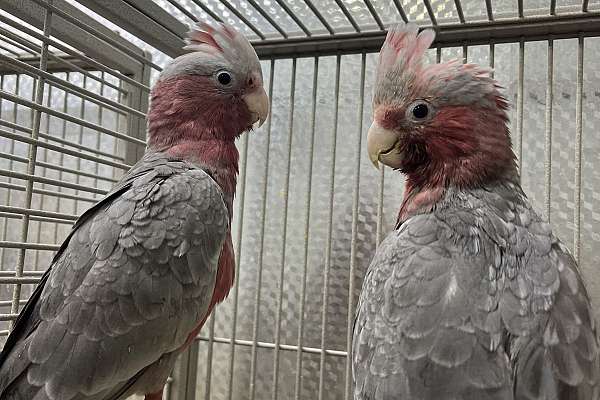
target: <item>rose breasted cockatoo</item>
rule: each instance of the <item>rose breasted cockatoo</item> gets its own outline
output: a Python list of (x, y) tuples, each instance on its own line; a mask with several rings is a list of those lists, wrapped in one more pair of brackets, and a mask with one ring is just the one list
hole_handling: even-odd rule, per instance
[(200, 23), (188, 35), (188, 53), (173, 60), (162, 72), (152, 91), (148, 122), (148, 148), (146, 153), (105, 198), (82, 215), (54, 258), (51, 265), (20, 315), (0, 355), (0, 399), (5, 400), (117, 400), (138, 392), (148, 400), (160, 399), (164, 385), (177, 357), (192, 341), (215, 305), (226, 297), (234, 280), (234, 258), (230, 230), (239, 156), (233, 141), (258, 121), (263, 122), (268, 114), (268, 99), (263, 87), (261, 66), (254, 50), (244, 37), (226, 24), (214, 28)]
[(353, 338), (354, 396), (355, 400), (517, 400), (598, 400), (600, 372), (597, 340), (590, 301), (575, 260), (533, 209), (521, 188), (507, 124), (507, 102), (486, 69), (455, 61), (431, 66), (423, 63), (424, 54), (435, 37), (430, 29), (417, 34), (417, 26), (410, 24), (391, 28), (381, 51), (374, 92), (373, 123), (368, 132), (367, 146), (370, 159), (402, 172), (406, 177), (406, 187), (396, 229), (381, 243), (366, 273), (358, 306)]

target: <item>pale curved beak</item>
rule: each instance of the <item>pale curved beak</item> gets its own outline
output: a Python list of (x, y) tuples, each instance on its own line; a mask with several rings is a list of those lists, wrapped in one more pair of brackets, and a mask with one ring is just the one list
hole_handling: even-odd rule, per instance
[(259, 127), (264, 123), (268, 116), (269, 112), (269, 99), (263, 87), (261, 85), (255, 89), (247, 93), (242, 97), (248, 108), (251, 114), (251, 122), (253, 125), (258, 121), (259, 123), (258, 125)]
[(395, 131), (381, 127), (378, 123), (374, 121), (369, 129), (367, 139), (367, 148), (370, 159), (376, 168), (379, 169), (379, 162), (393, 168), (399, 168), (403, 159), (402, 154), (399, 148), (400, 142), (400, 136)]

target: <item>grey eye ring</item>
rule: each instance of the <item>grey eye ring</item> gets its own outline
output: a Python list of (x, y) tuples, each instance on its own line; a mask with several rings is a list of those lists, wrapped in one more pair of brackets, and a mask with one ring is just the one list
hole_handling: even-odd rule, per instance
[(231, 83), (232, 79), (231, 75), (229, 72), (225, 71), (221, 71), (219, 72), (218, 72), (216, 77), (219, 83), (225, 86), (229, 85)]
[(416, 100), (410, 104), (406, 110), (406, 117), (411, 120), (415, 122), (422, 122), (427, 120), (431, 118), (434, 113), (434, 107), (430, 103), (425, 100)]

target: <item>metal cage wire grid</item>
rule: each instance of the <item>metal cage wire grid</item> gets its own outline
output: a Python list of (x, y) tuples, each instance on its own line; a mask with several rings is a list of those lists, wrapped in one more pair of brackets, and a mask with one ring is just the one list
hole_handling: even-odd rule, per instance
[(350, 339), (355, 305), (363, 276), (377, 243), (393, 226), (402, 192), (402, 176), (389, 170), (374, 171), (363, 151), (364, 136), (370, 121), (370, 102), (377, 53), (390, 23), (406, 19), (437, 28), (438, 36), (429, 55), (431, 63), (456, 57), (493, 67), (511, 102), (511, 130), (526, 192), (580, 261), (595, 303), (600, 305), (600, 283), (593, 270), (600, 260), (600, 217), (597, 206), (600, 195), (600, 171), (598, 164), (600, 113), (600, 1), (585, 0), (119, 0), (0, 0), (0, 297), (2, 336), (6, 336), (14, 319), (78, 215), (100, 198), (143, 152), (149, 87), (167, 60), (180, 54), (187, 25), (198, 20), (225, 20), (250, 37), (261, 59), (273, 110), (267, 124), (238, 142), (241, 158), (233, 227), (238, 278), (228, 300), (220, 305), (175, 370), (166, 394), (169, 399), (351, 399)]

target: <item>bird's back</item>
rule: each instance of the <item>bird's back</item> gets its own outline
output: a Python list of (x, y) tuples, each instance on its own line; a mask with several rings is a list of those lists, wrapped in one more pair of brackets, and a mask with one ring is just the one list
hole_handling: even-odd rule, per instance
[(355, 324), (353, 354), (356, 400), (500, 399), (504, 400), (553, 399), (596, 400), (600, 374), (598, 364), (598, 345), (588, 296), (575, 262), (564, 246), (553, 235), (549, 226), (534, 212), (517, 184), (504, 182), (470, 192), (450, 188), (433, 211), (413, 216), (388, 236), (378, 249), (365, 277)]
[[(147, 394), (162, 388), (178, 351), (194, 328), (206, 314), (213, 293), (219, 256), (229, 225), (228, 211), (219, 187), (206, 172), (188, 163), (172, 159), (161, 153), (148, 153), (123, 179), (109, 195), (80, 218), (22, 313), (0, 356), (0, 399), (28, 400), (32, 398), (43, 400), (113, 400), (138, 389)], [(149, 387), (139, 388), (140, 382)]]

